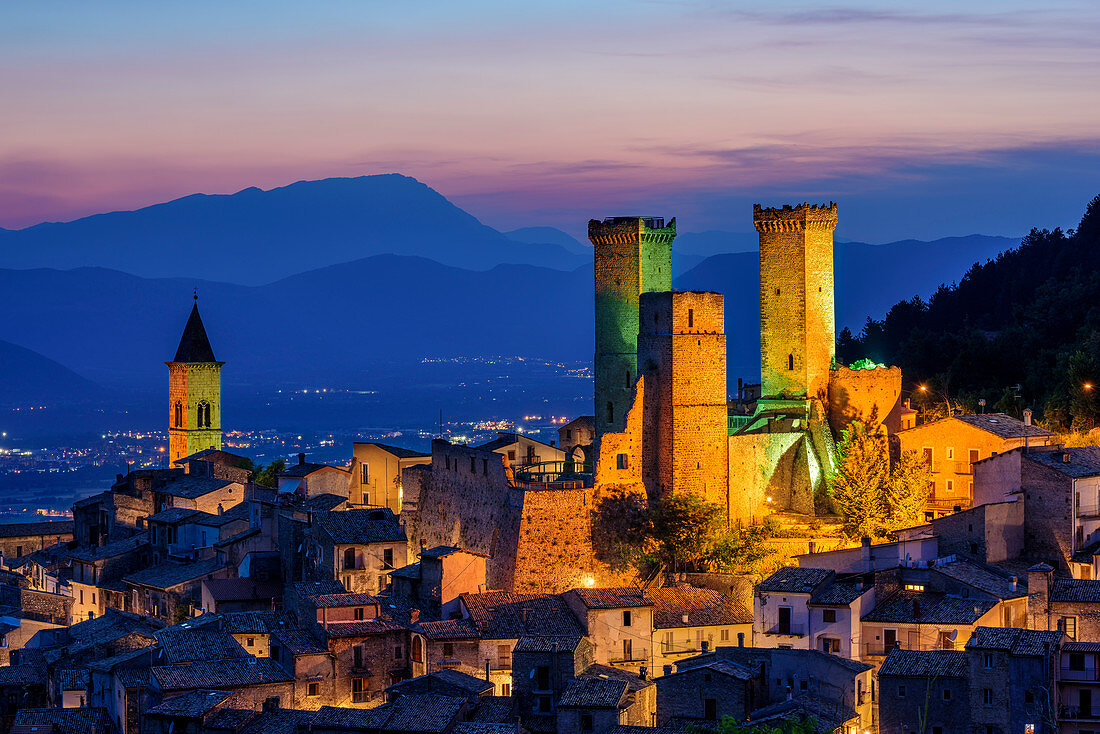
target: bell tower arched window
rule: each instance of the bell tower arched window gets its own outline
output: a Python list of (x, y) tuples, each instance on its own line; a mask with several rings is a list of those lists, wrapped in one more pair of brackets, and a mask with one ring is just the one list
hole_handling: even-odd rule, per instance
[(607, 423), (614, 423), (614, 407), (613, 402), (609, 401), (607, 403)]
[(197, 407), (197, 428), (208, 428), (212, 425), (211, 416), (211, 407), (209, 403), (205, 402), (200, 402)]
[(793, 354), (789, 354), (788, 359), (788, 370), (793, 372), (794, 368), (794, 358)]
[(179, 428), (183, 427), (184, 422), (183, 413), (183, 405), (181, 401), (177, 401), (174, 406), (173, 422), (173, 426)]

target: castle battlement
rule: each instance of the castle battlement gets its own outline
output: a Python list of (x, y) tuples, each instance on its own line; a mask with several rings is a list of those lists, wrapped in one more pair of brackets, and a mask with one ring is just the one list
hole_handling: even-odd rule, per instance
[(753, 210), (753, 222), (758, 232), (831, 231), (836, 227), (838, 219), (837, 203), (831, 202), (827, 205), (803, 203), (795, 206), (785, 205), (781, 208), (765, 208), (755, 203)]
[(619, 217), (609, 217), (602, 220), (589, 220), (588, 235), (594, 245), (611, 244), (620, 244), (642, 240), (651, 243), (671, 243), (676, 235), (676, 221), (674, 217), (667, 222), (663, 217), (623, 216)]

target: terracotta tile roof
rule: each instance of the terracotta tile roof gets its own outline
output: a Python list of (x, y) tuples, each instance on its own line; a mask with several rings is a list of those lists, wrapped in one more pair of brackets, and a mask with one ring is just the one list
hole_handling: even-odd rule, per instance
[(589, 609), (610, 609), (653, 606), (652, 602), (646, 597), (641, 589), (629, 587), (621, 588), (582, 588), (574, 589), (567, 593), (575, 595)]
[(323, 493), (308, 496), (305, 501), (306, 505), (314, 512), (321, 511), (332, 511), (344, 504), (348, 502), (348, 497), (329, 493)]
[(148, 532), (142, 532), (128, 538), (112, 542), (105, 545), (92, 548), (78, 548), (63, 551), (65, 555), (70, 558), (91, 563), (100, 560), (117, 557), (134, 552), (149, 544), (149, 536)]
[(314, 524), (329, 537), (334, 544), (366, 544), (386, 542), (402, 542), (406, 540), (405, 531), (393, 513), (387, 509), (354, 509), (340, 511), (320, 512), (314, 513)]
[(340, 622), (331, 622), (326, 625), (325, 630), (328, 636), (337, 638), (367, 636), (405, 630), (406, 627), (382, 618), (372, 620), (367, 620)]
[(55, 675), (59, 690), (66, 691), (83, 691), (87, 689), (89, 674), (88, 669), (70, 669), (66, 668), (57, 670)]
[(480, 696), (476, 706), (472, 712), (468, 713), (469, 722), (490, 723), (500, 723), (511, 724), (515, 722), (515, 710), (513, 698), (509, 696)]
[(1100, 579), (1076, 579), (1055, 577), (1050, 594), (1050, 602), (1077, 602), (1090, 603), (1100, 602)]
[(479, 635), (471, 620), (467, 619), (449, 619), (445, 620), (423, 622), (419, 623), (418, 629), (426, 638), (435, 640), (456, 639), (476, 639)]
[(460, 598), (482, 639), (518, 639), (525, 636), (584, 636), (582, 628), (562, 598), (556, 595), (518, 594), (497, 591), (478, 594), (462, 594)]
[(361, 592), (355, 593), (342, 593), (322, 594), (306, 597), (318, 608), (334, 608), (373, 605), (380, 605), (380, 600), (375, 596)]
[(1001, 599), (1008, 599), (1026, 597), (1028, 593), (1025, 576), (1022, 584), (1018, 578), (1015, 589), (1012, 588), (1012, 577), (992, 567), (965, 559), (959, 559), (953, 562), (933, 566), (931, 570), (966, 584), (976, 589)]
[(433, 692), (454, 696), (467, 695), (476, 696), (494, 688), (494, 684), (476, 676), (455, 670), (441, 669), (428, 674), (405, 680), (390, 686), (386, 689), (387, 695), (394, 694), (406, 695)]
[(224, 488), (238, 483), (231, 480), (185, 475), (181, 475), (172, 478), (162, 486), (156, 488), (154, 491), (185, 499), (196, 499)]
[[(1026, 459), (1052, 470), (1074, 478), (1088, 477), (1100, 475), (1100, 447), (1092, 446), (1063, 448), (1056, 451), (1031, 452), (1024, 455)], [(1064, 460), (1068, 455), (1069, 461)]]
[(1009, 652), (1014, 655), (1033, 656), (1042, 656), (1051, 649), (1056, 649), (1063, 636), (1061, 631), (1042, 631), (1013, 628), (987, 627), (980, 626), (975, 628), (966, 645), (966, 649), (995, 649)]
[(848, 606), (872, 589), (873, 585), (869, 584), (865, 585), (857, 582), (844, 582), (834, 581), (812, 595), (809, 603), (814, 605), (831, 606)]
[[(748, 624), (753, 623), (753, 613), (737, 600), (714, 590), (688, 586), (646, 589), (643, 594), (653, 605), (654, 627), (660, 629), (683, 627)], [(683, 621), (686, 613), (687, 621)]]
[(192, 718), (201, 717), (235, 696), (232, 692), (219, 690), (195, 690), (166, 698), (147, 712), (151, 714), (170, 717)]
[(94, 707), (81, 707), (79, 708), (45, 709), (23, 709), (16, 711), (12, 726), (12, 732), (31, 731), (30, 727), (37, 727), (39, 731), (51, 731), (55, 734), (87, 734), (94, 729), (103, 732), (111, 722), (105, 709)]
[(811, 594), (815, 587), (832, 577), (834, 572), (827, 569), (788, 566), (781, 568), (758, 584), (756, 588), (756, 592), (795, 593)]
[(627, 685), (625, 681), (619, 680), (595, 678), (575, 678), (567, 684), (557, 706), (567, 708), (619, 708), (627, 694)]
[(236, 733), (239, 734), (299, 734), (306, 730), (315, 717), (317, 712), (291, 709), (278, 709), (271, 711), (261, 712)]
[(158, 662), (163, 661), (172, 664), (247, 658), (248, 654), (232, 635), (221, 628), (211, 625), (190, 629), (170, 627), (158, 631), (153, 635), (158, 641), (162, 657), (158, 658)]
[(969, 677), (969, 667), (967, 655), (964, 651), (920, 651), (895, 648), (888, 653), (878, 672), (880, 680), (883, 676), (892, 677), (942, 677), (965, 678)]
[(217, 558), (185, 563), (166, 563), (123, 576), (123, 581), (131, 584), (153, 588), (161, 590), (165, 590), (216, 572), (226, 567)]
[(466, 699), (435, 694), (423, 694), (412, 696), (406, 696), (388, 705), (390, 713), (385, 725), (388, 730), (402, 732), (446, 732), (453, 726), (466, 704)]
[(24, 522), (0, 524), (0, 538), (22, 537), (73, 534), (74, 524), (72, 520), (54, 521)]
[(208, 730), (221, 730), (231, 732), (238, 732), (247, 723), (258, 716), (258, 712), (251, 708), (220, 708), (204, 722), (204, 727)]
[(88, 664), (88, 668), (102, 672), (109, 672), (113, 670), (118, 666), (152, 652), (156, 649), (155, 645), (148, 645), (148, 646), (137, 648), (120, 653), (105, 659), (94, 661)]
[(38, 670), (33, 666), (25, 664), (16, 665), (0, 666), (0, 686), (7, 686), (45, 684), (46, 678), (44, 673)]
[(294, 655), (328, 653), (328, 647), (308, 629), (296, 627), (288, 627), (272, 631), (272, 637), (278, 641)]
[(256, 579), (241, 577), (222, 579), (209, 579), (204, 581), (203, 585), (207, 590), (212, 599), (216, 601), (235, 601), (264, 600), (282, 597), (282, 583), (277, 581), (261, 581)]
[(176, 524), (197, 515), (207, 514), (194, 509), (179, 507), (170, 507), (146, 517), (147, 522), (152, 522), (170, 524)]
[(1096, 652), (1100, 651), (1100, 642), (1083, 642), (1068, 640), (1062, 644), (1061, 649), (1062, 653), (1075, 652)]
[(809, 693), (805, 693), (788, 700), (778, 702), (752, 711), (750, 715), (752, 724), (746, 726), (749, 732), (759, 730), (769, 732), (774, 731), (774, 725), (795, 719), (812, 718), (815, 723), (815, 730), (822, 733), (849, 730), (844, 725), (859, 717), (854, 709), (833, 698), (826, 699)]
[(877, 604), (873, 610), (863, 616), (863, 621), (923, 624), (973, 624), (998, 603), (994, 600), (973, 598), (967, 599), (949, 596), (936, 592), (920, 592), (899, 590)]
[(430, 452), (423, 452), (414, 450), (376, 442), (355, 442), (361, 445), (373, 445), (385, 451), (398, 458), (423, 458), (431, 456)]
[(273, 683), (293, 681), (271, 658), (254, 658), (248, 657), (228, 660), (208, 661), (156, 667), (151, 668), (154, 679), (163, 690), (211, 689), (234, 688)]
[(583, 637), (579, 636), (539, 636), (535, 637), (523, 637), (518, 640), (512, 652), (517, 653), (530, 652), (537, 653), (562, 652), (575, 650), (580, 644)]
[(1051, 432), (1034, 425), (1027, 426), (1023, 421), (1003, 413), (989, 413), (985, 414), (970, 414), (953, 416), (954, 419), (983, 430), (1005, 439), (1029, 437), (1051, 437), (1055, 435)]

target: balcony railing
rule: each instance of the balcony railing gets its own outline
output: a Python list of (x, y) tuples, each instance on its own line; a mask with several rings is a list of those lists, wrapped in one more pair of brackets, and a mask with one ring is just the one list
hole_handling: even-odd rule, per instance
[(784, 636), (801, 637), (805, 636), (805, 626), (796, 624), (779, 624), (767, 629), (764, 633), (765, 635)]
[(1059, 709), (1059, 718), (1075, 720), (1093, 720), (1100, 719), (1100, 708), (1095, 708), (1083, 709), (1078, 706), (1062, 705)]
[(959, 649), (953, 641), (943, 641), (939, 643), (906, 643), (900, 640), (898, 643), (892, 644), (877, 642), (863, 643), (862, 649), (864, 657), (882, 657), (886, 655), (895, 647), (907, 650), (924, 651), (949, 650), (954, 650)]
[(1060, 672), (1060, 679), (1063, 681), (1100, 681), (1100, 673), (1095, 668), (1083, 669), (1078, 669), (1066, 667), (1061, 667)]
[(973, 473), (972, 465), (969, 461), (951, 460), (932, 461), (931, 470), (933, 474), (940, 473), (951, 473), (961, 475), (969, 475)]
[(368, 703), (380, 696), (370, 691), (352, 692), (352, 702), (358, 704)]
[(1076, 509), (1076, 514), (1078, 518), (1091, 518), (1100, 517), (1100, 504), (1096, 503), (1079, 503)]

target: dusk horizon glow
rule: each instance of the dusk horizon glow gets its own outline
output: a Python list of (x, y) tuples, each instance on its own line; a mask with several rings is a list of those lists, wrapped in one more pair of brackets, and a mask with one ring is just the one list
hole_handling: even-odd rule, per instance
[(850, 4), (823, 8), (800, 2), (762, 9), (742, 3), (608, 3), (596, 9), (569, 2), (520, 8), (493, 1), (441, 8), (425, 4), (327, 3), (319, 7), (202, 4), (184, 9), (118, 2), (102, 6), (27, 6), (0, 10), (1, 93), (8, 102), (0, 146), (0, 227), (13, 228), (153, 204), (194, 193), (230, 193), (252, 186), (269, 189), (306, 179), (394, 172), (414, 176), (497, 229), (550, 224), (579, 236), (588, 217), (642, 211), (677, 217), (683, 231), (751, 231), (751, 201), (838, 200), (846, 212), (837, 235), (869, 241), (968, 234), (1021, 235), (1032, 226), (1074, 226), (1083, 204), (1100, 190), (1100, 109), (1094, 84), (1100, 53), (1092, 40), (1100, 28), (1100, 11), (1077, 1), (1038, 10), (1022, 3)]

